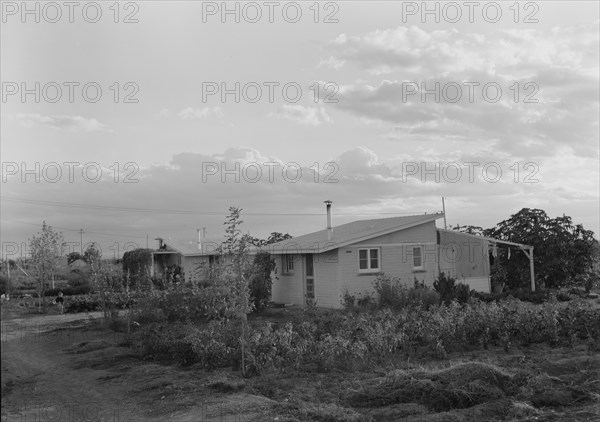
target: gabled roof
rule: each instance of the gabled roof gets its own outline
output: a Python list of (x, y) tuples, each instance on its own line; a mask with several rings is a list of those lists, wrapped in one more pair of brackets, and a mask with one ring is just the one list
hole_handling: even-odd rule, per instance
[(319, 253), (345, 246), (365, 240), (384, 235), (433, 221), (443, 217), (444, 213), (429, 214), (397, 217), (378, 219), (361, 220), (334, 227), (331, 240), (328, 239), (328, 230), (326, 229), (300, 236), (270, 245), (265, 246), (264, 249), (271, 253), (284, 254), (307, 253)]

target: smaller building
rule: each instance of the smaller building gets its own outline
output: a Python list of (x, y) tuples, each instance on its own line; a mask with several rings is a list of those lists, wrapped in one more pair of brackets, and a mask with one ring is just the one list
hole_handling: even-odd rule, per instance
[(157, 249), (152, 252), (151, 276), (161, 279), (170, 275), (176, 276), (178, 271), (182, 271), (184, 280), (194, 283), (197, 283), (201, 281), (199, 269), (205, 264), (211, 264), (217, 260), (219, 255), (219, 249), (224, 239), (215, 238), (211, 239), (199, 236), (198, 241), (184, 241), (172, 239), (157, 238), (158, 244)]

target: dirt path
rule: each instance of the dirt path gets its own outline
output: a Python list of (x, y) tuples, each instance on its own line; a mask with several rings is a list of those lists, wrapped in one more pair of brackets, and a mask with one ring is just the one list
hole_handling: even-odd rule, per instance
[(98, 377), (103, 375), (99, 371), (80, 367), (74, 369), (73, 364), (79, 360), (68, 349), (91, 338), (90, 333), (81, 329), (89, 319), (99, 318), (101, 314), (96, 312), (85, 315), (58, 315), (36, 316), (24, 319), (15, 319), (2, 322), (2, 421), (105, 421), (144, 420), (135, 417), (137, 409), (120, 391), (99, 382)]
[(138, 360), (126, 347), (116, 347), (122, 339), (122, 334), (96, 328), (101, 312), (85, 314), (45, 315), (2, 320), (2, 347), (1, 362), (2, 384), (2, 422), (109, 422), (152, 422), (179, 421), (183, 422), (250, 421), (262, 420), (254, 408), (264, 403), (255, 396), (241, 393), (220, 395), (202, 386), (205, 382), (194, 372)]

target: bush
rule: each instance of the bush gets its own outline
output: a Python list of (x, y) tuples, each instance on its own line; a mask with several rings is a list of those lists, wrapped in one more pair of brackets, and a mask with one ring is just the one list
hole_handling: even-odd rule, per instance
[(64, 309), (65, 313), (91, 312), (92, 311), (100, 310), (101, 306), (98, 298), (90, 295), (83, 296), (79, 296), (71, 297), (65, 299)]
[(439, 301), (439, 295), (435, 292), (429, 289), (423, 285), (419, 285), (415, 288), (407, 288), (401, 281), (399, 277), (392, 277), (385, 274), (382, 274), (377, 276), (374, 282), (374, 287), (377, 294), (379, 308), (390, 308), (398, 310), (405, 308), (423, 307), (427, 309), (431, 306), (436, 305)]
[(440, 296), (440, 299), (443, 303), (448, 304), (455, 298), (455, 285), (456, 279), (450, 276), (446, 276), (442, 271), (434, 282), (433, 285), (434, 290), (437, 291)]
[(460, 283), (455, 286), (454, 294), (453, 295), (453, 299), (456, 299), (459, 303), (464, 304), (468, 302), (474, 291), (472, 291), (468, 285), (463, 283)]
[[(374, 362), (381, 364), (388, 363), (391, 355), (401, 353), (411, 356), (429, 356), (444, 359), (448, 353), (468, 351), (478, 347), (500, 346), (508, 350), (515, 344), (548, 343), (552, 346), (573, 346), (578, 340), (598, 341), (600, 337), (600, 308), (586, 300), (574, 299), (566, 304), (560, 304), (553, 298), (537, 306), (514, 298), (488, 303), (472, 297), (465, 306), (453, 301), (447, 306), (413, 306), (393, 310), (389, 308), (352, 313), (331, 311), (299, 315), (296, 320), (280, 325), (262, 321), (248, 324), (245, 340), (245, 357), (249, 375), (286, 367), (307, 364), (324, 371), (336, 368), (349, 371)], [(227, 366), (239, 367), (241, 361), (240, 320), (214, 320), (200, 327), (185, 323), (149, 323), (134, 335), (144, 356), (171, 360), (186, 365), (194, 363), (208, 369)], [(404, 289), (420, 296), (428, 289)], [(467, 397), (476, 391), (468, 392)]]

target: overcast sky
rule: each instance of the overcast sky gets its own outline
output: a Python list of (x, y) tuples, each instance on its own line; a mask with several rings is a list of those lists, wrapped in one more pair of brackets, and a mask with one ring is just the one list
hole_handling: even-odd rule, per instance
[(2, 2), (1, 65), (2, 242), (4, 255), (11, 244), (25, 242), (39, 230), (43, 220), (61, 230), (68, 242), (79, 242), (79, 228), (84, 230), (83, 240), (102, 244), (106, 258), (134, 244), (153, 246), (155, 237), (195, 240), (197, 228), (205, 227), (209, 236), (220, 236), (229, 205), (243, 208), (244, 230), (260, 238), (274, 231), (300, 235), (326, 226), (324, 199), (333, 200), (333, 225), (360, 219), (440, 211), (445, 196), (448, 223), (491, 227), (523, 208), (542, 208), (551, 218), (565, 214), (599, 234), (599, 2), (584, 2), (480, 2), (471, 9), (459, 2), (457, 7), (428, 2), (431, 13), (422, 14), (421, 2), (286, 2), (226, 3), (231, 13), (223, 13), (220, 2), (136, 2), (76, 3), (71, 10), (61, 2), (50, 4), (29, 2), (24, 14), (21, 2)]

